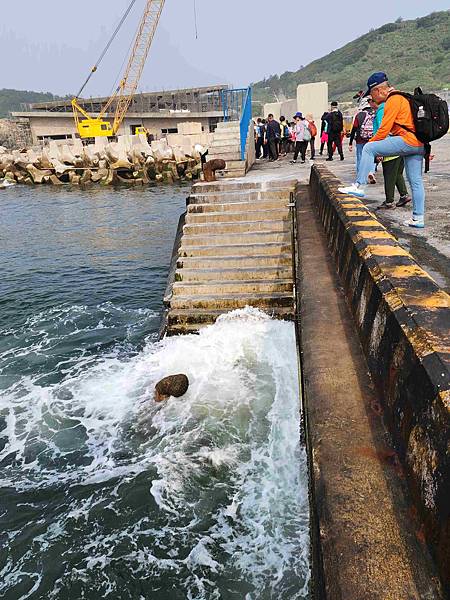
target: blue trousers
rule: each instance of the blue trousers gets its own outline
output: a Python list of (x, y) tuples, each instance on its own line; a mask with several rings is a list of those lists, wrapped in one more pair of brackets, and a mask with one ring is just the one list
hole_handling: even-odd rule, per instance
[(361, 160), (362, 154), (365, 144), (358, 144), (357, 142), (356, 147), (356, 170), (358, 173), (359, 165)]
[(367, 184), (367, 178), (369, 174), (373, 169), (374, 160), (378, 156), (404, 156), (406, 174), (410, 184), (412, 193), (413, 209), (414, 216), (423, 216), (425, 209), (425, 194), (422, 173), (423, 167), (424, 147), (411, 146), (407, 144), (401, 136), (390, 136), (383, 140), (368, 143), (364, 146), (359, 164), (356, 182), (363, 187)]

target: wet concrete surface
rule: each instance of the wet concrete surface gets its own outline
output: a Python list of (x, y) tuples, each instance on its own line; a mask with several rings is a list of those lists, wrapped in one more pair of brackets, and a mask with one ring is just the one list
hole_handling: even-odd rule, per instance
[[(433, 143), (432, 149), (435, 157), (431, 164), (430, 173), (424, 175), (426, 195), (426, 229), (417, 231), (402, 225), (403, 221), (409, 218), (412, 210), (411, 205), (389, 211), (376, 211), (376, 215), (392, 234), (396, 236), (399, 242), (436, 281), (441, 287), (450, 293), (450, 135)], [(276, 162), (258, 161), (246, 178), (257, 181), (273, 178), (285, 179), (296, 177), (303, 182), (308, 182), (311, 164), (324, 162), (326, 157), (316, 154), (316, 161), (307, 160), (304, 166), (299, 163), (291, 165), (292, 154), (281, 158)], [(324, 163), (345, 183), (351, 183), (355, 177), (355, 153), (348, 152), (348, 142), (344, 142), (345, 161), (341, 161), (335, 156), (334, 161)], [(377, 174), (377, 183), (366, 187), (367, 196), (364, 202), (373, 211), (385, 198), (382, 172), (381, 167)]]

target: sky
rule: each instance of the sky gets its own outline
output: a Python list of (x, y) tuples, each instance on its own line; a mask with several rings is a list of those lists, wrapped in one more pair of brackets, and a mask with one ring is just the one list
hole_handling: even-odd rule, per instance
[[(294, 70), (342, 46), (367, 32), (399, 17), (410, 19), (435, 11), (448, 9), (448, 0), (381, 0), (366, 10), (361, 0), (346, 0), (305, 3), (295, 0), (196, 0), (198, 39), (195, 32), (194, 0), (167, 0), (138, 91), (148, 91), (225, 83), (240, 87), (272, 75)], [(99, 55), (131, 0), (78, 0), (71, 2), (56, 0), (17, 0), (13, 2), (2, 1), (2, 17), (0, 25), (0, 56), (4, 57), (0, 87), (50, 92), (63, 95), (76, 93)], [(147, 0), (138, 0), (125, 25), (86, 91), (85, 96), (108, 95), (114, 87)]]

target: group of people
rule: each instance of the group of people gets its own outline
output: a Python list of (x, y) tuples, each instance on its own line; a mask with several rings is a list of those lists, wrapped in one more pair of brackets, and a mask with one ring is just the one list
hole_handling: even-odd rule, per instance
[[(378, 164), (382, 164), (385, 192), (385, 199), (377, 208), (381, 210), (405, 206), (412, 202), (413, 210), (412, 218), (404, 222), (407, 227), (424, 228), (425, 194), (422, 173), (424, 156), (430, 157), (424, 144), (417, 136), (412, 104), (407, 96), (397, 91), (389, 82), (385, 72), (376, 72), (369, 78), (367, 91), (358, 93), (359, 104), (358, 111), (354, 119), (349, 142), (349, 152), (356, 144), (356, 180), (352, 185), (339, 188), (340, 192), (360, 198), (365, 198), (365, 184), (376, 183), (375, 174)], [(278, 123), (271, 113), (266, 121), (259, 118), (255, 124), (256, 158), (267, 158), (271, 161), (277, 161), (280, 155), (286, 156), (288, 152), (295, 152), (291, 163), (296, 163), (300, 155), (302, 165), (306, 160), (306, 154), (309, 145), (311, 161), (315, 159), (315, 140), (318, 132), (312, 115), (298, 112), (290, 124), (283, 116)], [(320, 134), (320, 155), (324, 152), (325, 144), (328, 151), (327, 161), (332, 161), (335, 150), (344, 161), (343, 140), (345, 136), (344, 119), (337, 102), (333, 101), (329, 112), (322, 114)], [(403, 175), (405, 168), (411, 191), (410, 197)], [(395, 188), (399, 193), (399, 199), (395, 204)]]
[(284, 116), (280, 116), (280, 122), (276, 121), (273, 114), (269, 114), (267, 120), (258, 118), (254, 126), (255, 136), (256, 159), (269, 159), (269, 161), (274, 161), (278, 160), (280, 156), (287, 156), (287, 154), (293, 152), (294, 156), (291, 163), (296, 163), (300, 154), (302, 164), (306, 163), (306, 153), (309, 145), (311, 161), (315, 159), (315, 141), (317, 134), (317, 130), (312, 113), (305, 116), (300, 112), (297, 112), (293, 118), (293, 122), (288, 122)]
[[(285, 156), (293, 151), (294, 156), (290, 163), (296, 163), (300, 155), (302, 165), (306, 162), (306, 154), (309, 146), (311, 160), (315, 160), (315, 144), (318, 131), (312, 113), (304, 116), (302, 112), (297, 112), (294, 116), (292, 122), (288, 122), (284, 116), (280, 116), (280, 122), (276, 121), (273, 114), (269, 114), (267, 120), (258, 118), (254, 125), (256, 157), (258, 159), (268, 159), (272, 161), (278, 160), (280, 156)], [(342, 113), (339, 109), (338, 103), (334, 101), (331, 105), (331, 110), (323, 114), (321, 119), (320, 142), (321, 140), (320, 155), (322, 155), (326, 144), (328, 152), (328, 161), (333, 160), (333, 154), (337, 148), (341, 160), (344, 160), (342, 142), (345, 135), (344, 122)]]

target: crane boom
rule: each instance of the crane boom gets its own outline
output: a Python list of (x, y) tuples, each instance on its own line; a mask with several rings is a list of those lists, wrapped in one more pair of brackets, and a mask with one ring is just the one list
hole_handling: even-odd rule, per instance
[[(165, 4), (165, 0), (146, 0), (146, 6), (136, 36), (124, 75), (117, 90), (106, 102), (97, 118), (91, 118), (80, 105), (77, 98), (72, 99), (72, 104), (76, 126), (81, 138), (87, 138), (99, 136), (111, 136), (116, 135), (124, 119), (138, 87), (149, 51)], [(116, 102), (113, 125), (104, 119), (111, 105)], [(121, 22), (122, 24), (135, 0), (133, 1)], [(97, 65), (92, 69), (91, 74), (97, 70)], [(80, 121), (80, 114), (85, 118)], [(116, 29), (114, 36), (118, 33)]]
[(117, 104), (113, 126), (114, 135), (116, 134), (124, 118), (136, 92), (142, 73), (160, 18), (166, 0), (147, 0), (147, 3), (127, 66), (124, 77), (121, 83), (119, 93), (117, 97)]

